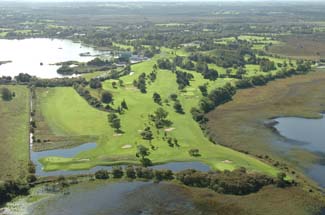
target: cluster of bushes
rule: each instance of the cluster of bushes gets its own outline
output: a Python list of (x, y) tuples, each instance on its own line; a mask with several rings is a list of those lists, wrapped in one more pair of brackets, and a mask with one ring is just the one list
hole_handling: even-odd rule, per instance
[(87, 82), (84, 78), (80, 77), (76, 77), (78, 78), (64, 78), (46, 79), (38, 79), (36, 78), (31, 80), (29, 83), (30, 86), (41, 87), (69, 87), (73, 86), (77, 84), (87, 84)]
[[(310, 71), (311, 68), (310, 68), (306, 70), (298, 70), (299, 65), (295, 70), (294, 68), (288, 69), (283, 68), (283, 69), (279, 71), (274, 75), (269, 74), (267, 75), (261, 75), (250, 77), (246, 77), (237, 81), (236, 83), (236, 87), (239, 89), (249, 88), (252, 87), (257, 86), (261, 86), (266, 84), (270, 81), (277, 79), (279, 79), (289, 77), (293, 75), (299, 74), (303, 74)], [(301, 67), (305, 68), (305, 64), (304, 63)]]
[(190, 86), (190, 80), (191, 80), (195, 77), (191, 74), (186, 72), (179, 71), (176, 71), (176, 81), (178, 85), (178, 89), (183, 90), (186, 86)]
[(176, 56), (173, 61), (173, 63), (172, 68), (176, 68), (177, 66), (183, 69), (190, 70), (195, 70), (195, 65), (190, 58), (180, 57), (182, 56)]
[[(206, 113), (212, 110), (216, 107), (226, 102), (231, 100), (233, 95), (235, 95), (237, 89), (230, 84), (228, 83), (223, 87), (217, 88), (211, 91), (207, 96), (202, 98), (200, 102), (200, 110), (205, 113)], [(196, 115), (195, 119), (197, 117)]]
[(102, 88), (102, 84), (100, 80), (96, 78), (94, 78), (90, 80), (89, 84), (90, 88), (94, 89), (98, 89)]
[(92, 96), (91, 96), (90, 92), (81, 85), (80, 84), (76, 84), (75, 86), (74, 84), (74, 88), (78, 94), (84, 98), (89, 104), (95, 108), (102, 110), (106, 110), (107, 111), (111, 110), (111, 109), (108, 105), (104, 108), (101, 102), (96, 98)]
[(202, 172), (194, 170), (186, 170), (176, 173), (176, 179), (188, 186), (209, 188), (217, 192), (225, 194), (244, 195), (255, 192), (259, 190), (264, 186), (274, 184), (278, 184), (278, 181), (281, 181), (281, 184), (286, 183), (283, 178), (275, 179), (271, 177), (262, 174), (256, 173), (248, 173), (245, 168), (240, 168), (233, 171), (213, 172)]
[(108, 114), (108, 122), (111, 127), (115, 129), (115, 132), (120, 133), (121, 133), (121, 123), (120, 119), (117, 114), (113, 113), (109, 113), (111, 114)]
[(173, 64), (169, 59), (165, 58), (163, 59), (158, 59), (157, 62), (159, 68), (161, 69), (172, 70)]
[(15, 80), (20, 83), (27, 83), (31, 81), (33, 79), (34, 79), (36, 78), (26, 73), (19, 73), (18, 75), (14, 77)]
[(272, 61), (266, 58), (261, 58), (257, 60), (259, 61), (258, 62), (260, 66), (260, 70), (264, 72), (268, 72), (276, 69), (275, 63)]
[(196, 65), (196, 71), (202, 74), (203, 78), (206, 79), (213, 80), (213, 81), (217, 79), (219, 75), (217, 71), (212, 69), (209, 69), (209, 68), (206, 62), (199, 61)]
[(122, 167), (116, 166), (118, 167), (113, 167), (111, 171), (104, 170), (100, 170), (95, 173), (95, 178), (98, 179), (109, 179), (110, 177), (115, 178), (120, 178), (125, 177), (131, 179), (140, 178), (138, 179), (156, 180), (154, 181), (170, 180), (174, 179), (174, 173), (170, 170), (164, 169), (158, 170), (154, 170), (150, 168), (142, 167), (138, 167), (134, 168), (133, 166), (128, 166), (123, 169)]
[(149, 119), (155, 124), (156, 128), (160, 129), (166, 127), (173, 125), (171, 121), (167, 119), (168, 115), (168, 112), (164, 110), (164, 109), (160, 107), (154, 113), (149, 115)]
[(241, 167), (232, 171), (224, 170), (226, 171), (217, 171), (203, 172), (191, 169), (181, 171), (174, 174), (171, 170), (165, 169), (161, 169), (161, 170), (144, 167), (139, 167), (127, 166), (123, 168), (118, 166), (117, 167), (113, 167), (111, 171), (104, 170), (100, 170), (95, 173), (95, 178), (98, 179), (121, 178), (123, 177), (131, 179), (135, 179), (135, 178), (159, 181), (176, 179), (185, 185), (190, 186), (211, 189), (219, 193), (238, 195), (245, 195), (256, 192), (265, 186), (270, 185), (274, 185), (278, 187), (284, 187), (291, 186), (291, 183), (285, 180), (286, 175), (283, 173), (279, 173), (277, 177), (275, 178), (259, 173), (248, 173), (245, 168)]
[(141, 93), (145, 93), (147, 92), (146, 89), (146, 75), (147, 74), (143, 73), (138, 77), (138, 80), (134, 80), (133, 83), (133, 85), (139, 89)]
[(87, 63), (88, 66), (107, 66), (112, 64), (111, 61), (105, 60), (101, 60), (103, 59), (96, 57), (98, 58), (95, 58), (92, 60), (88, 62)]
[(0, 205), (1, 205), (9, 201), (15, 197), (19, 195), (28, 195), (29, 193), (29, 185), (9, 180), (11, 181), (6, 181), (4, 182), (0, 181)]
[(62, 65), (61, 67), (57, 69), (57, 73), (63, 75), (71, 75), (75, 73), (74, 69), (68, 65)]
[(1, 89), (1, 97), (3, 101), (9, 101), (13, 99), (14, 96), (15, 98), (15, 92), (11, 92), (8, 88), (4, 87)]
[(12, 82), (12, 77), (10, 76), (3, 76), (1, 77), (0, 78), (0, 84), (8, 84)]

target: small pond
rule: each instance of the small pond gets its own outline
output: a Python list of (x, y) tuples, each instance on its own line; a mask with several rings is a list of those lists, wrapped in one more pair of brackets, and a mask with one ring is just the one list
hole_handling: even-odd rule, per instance
[[(316, 119), (309, 119), (293, 117), (285, 117), (274, 119), (278, 123), (274, 126), (277, 130), (281, 136), (285, 137), (285, 140), (274, 141), (274, 145), (284, 151), (287, 152), (294, 149), (299, 149), (306, 150), (310, 152), (314, 153), (321, 157), (325, 159), (325, 121), (324, 114), (322, 114), (322, 118)], [(317, 182), (320, 186), (325, 187), (325, 165), (321, 163), (317, 163), (311, 165), (307, 167), (305, 171), (308, 176)], [(305, 161), (301, 160), (302, 161), (298, 161), (302, 163)]]
[[(53, 64), (66, 61), (73, 61), (86, 62), (92, 60), (94, 55), (100, 54), (100, 52), (93, 49), (93, 48), (85, 46), (79, 43), (76, 43), (70, 40), (40, 38), (39, 38), (35, 38), (31, 39), (15, 40), (0, 39), (0, 61), (10, 61), (12, 62), (0, 65), (0, 76), (15, 76), (21, 73), (25, 73), (42, 78), (50, 78), (63, 77), (56, 72), (59, 66), (49, 64)], [(82, 53), (86, 53), (92, 56), (81, 56)]]
[[(31, 151), (31, 159), (36, 166), (36, 175), (41, 176), (49, 176), (68, 175), (85, 174), (89, 173), (93, 173), (99, 170), (103, 169), (107, 170), (111, 170), (113, 168), (110, 166), (97, 166), (89, 170), (84, 170), (66, 171), (62, 170), (58, 171), (51, 171), (47, 172), (42, 170), (42, 166), (39, 161), (40, 158), (51, 156), (69, 157), (73, 157), (79, 153), (88, 150), (92, 149), (96, 147), (96, 143), (87, 143), (76, 147), (67, 149), (62, 149), (50, 150), (38, 152)], [(193, 169), (201, 171), (209, 171), (210, 167), (207, 165), (200, 162), (171, 162), (169, 163), (153, 166), (150, 168), (157, 169), (169, 169), (175, 172), (180, 171), (187, 169)]]

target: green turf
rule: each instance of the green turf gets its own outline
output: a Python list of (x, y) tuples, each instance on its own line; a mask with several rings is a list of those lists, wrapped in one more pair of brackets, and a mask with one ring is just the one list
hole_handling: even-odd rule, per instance
[[(163, 100), (168, 98), (171, 93), (177, 93), (186, 113), (182, 115), (175, 112), (172, 106), (173, 102), (169, 99), (169, 105), (165, 104), (162, 107), (169, 112), (169, 118), (173, 123), (172, 127), (174, 130), (167, 132), (169, 136), (178, 139), (180, 147), (169, 147), (167, 142), (163, 141), (164, 130), (158, 131), (152, 127), (155, 138), (151, 143), (159, 149), (151, 151), (150, 159), (155, 163), (163, 163), (173, 161), (200, 161), (210, 165), (213, 169), (233, 169), (237, 167), (243, 166), (251, 170), (264, 172), (272, 175), (276, 174), (277, 170), (249, 156), (212, 143), (204, 136), (198, 124), (193, 120), (189, 111), (192, 107), (196, 107), (201, 96), (197, 88), (201, 84), (208, 82), (210, 87), (222, 86), (228, 81), (225, 79), (221, 79), (215, 82), (208, 81), (202, 78), (200, 74), (192, 72), (195, 80), (191, 82), (191, 86), (187, 87), (185, 92), (179, 92), (177, 88), (176, 77), (171, 71), (163, 70), (159, 71), (156, 81), (148, 86), (147, 93), (143, 94), (133, 87), (132, 82), (143, 72), (150, 73), (157, 57), (151, 60), (138, 64), (132, 66), (133, 74), (121, 78), (124, 82), (125, 87), (112, 88), (111, 80), (104, 82), (103, 88), (112, 92), (115, 98), (114, 105), (116, 108), (124, 98), (130, 108), (121, 116), (123, 135), (117, 136), (109, 126), (107, 120), (107, 113), (96, 110), (90, 106), (71, 88), (57, 88), (51, 89), (42, 96), (41, 107), (43, 115), (53, 131), (59, 135), (97, 135), (99, 138), (97, 148), (83, 152), (73, 158), (50, 157), (40, 160), (44, 165), (44, 170), (71, 169), (80, 169), (89, 168), (98, 165), (123, 164), (126, 163), (138, 163), (138, 159), (135, 156), (137, 144), (142, 144), (149, 147), (148, 141), (142, 140), (139, 132), (149, 123), (148, 114), (153, 112), (160, 106), (153, 102), (152, 96), (154, 92), (158, 92), (162, 97)], [(200, 148), (201, 157), (189, 157), (188, 150), (192, 148)], [(133, 148), (125, 149), (121, 148), (126, 145), (131, 145)], [(162, 53), (168, 56), (170, 54)]]
[(5, 87), (9, 88), (13, 93), (14, 91), (16, 95), (14, 99), (8, 102), (3, 101), (0, 97), (0, 138), (1, 136), (0, 145), (0, 180), (9, 179), (14, 179), (26, 177), (25, 176), (29, 159), (29, 93), (28, 89), (24, 86), (6, 86), (0, 85), (0, 88)]

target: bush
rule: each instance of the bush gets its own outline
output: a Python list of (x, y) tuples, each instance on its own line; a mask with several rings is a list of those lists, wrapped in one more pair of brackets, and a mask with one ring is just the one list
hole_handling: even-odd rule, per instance
[(173, 178), (173, 172), (170, 170), (155, 170), (154, 173), (155, 180), (159, 181), (166, 180), (172, 180)]
[(29, 174), (31, 175), (28, 175), (26, 180), (27, 180), (28, 183), (32, 183), (36, 181), (37, 179), (35, 175), (33, 174)]
[(12, 99), (13, 95), (9, 89), (4, 87), (4, 88), (1, 89), (2, 100), (7, 101), (13, 100)]
[(132, 179), (136, 178), (136, 173), (134, 168), (132, 167), (134, 166), (127, 166), (125, 169), (126, 178), (127, 177)]
[(241, 195), (245, 195), (251, 193), (256, 192), (263, 187), (274, 183), (274, 179), (268, 176), (256, 173), (247, 173), (245, 168), (240, 168), (233, 171), (213, 172), (202, 172), (194, 170), (185, 170), (177, 173), (176, 177), (179, 181), (188, 186), (200, 187), (204, 187), (209, 188), (217, 192), (227, 194)]
[(102, 84), (100, 80), (96, 79), (91, 79), (89, 83), (90, 88), (95, 89), (102, 88)]
[(112, 170), (113, 178), (119, 178), (123, 177), (124, 173), (122, 169), (122, 167), (113, 167)]
[(195, 157), (200, 156), (199, 149), (190, 149), (188, 152), (190, 156), (191, 156)]
[(103, 93), (102, 91), (101, 97), (101, 101), (106, 104), (108, 104), (112, 102), (113, 101), (113, 97), (112, 93), (111, 93), (108, 91), (104, 91)]
[(99, 170), (95, 172), (95, 178), (98, 179), (108, 179), (109, 177), (108, 171), (104, 170)]

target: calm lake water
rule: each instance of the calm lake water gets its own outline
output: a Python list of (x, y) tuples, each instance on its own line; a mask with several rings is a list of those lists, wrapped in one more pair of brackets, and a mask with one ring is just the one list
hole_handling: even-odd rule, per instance
[[(72, 60), (82, 62), (86, 62), (94, 58), (89, 56), (83, 57), (79, 54), (88, 52), (92, 55), (96, 55), (101, 53), (92, 48), (84, 46), (79, 43), (75, 43), (69, 40), (39, 38), (32, 38), (34, 39), (12, 40), (0, 39), (0, 61), (13, 61), (10, 63), (0, 65), (0, 76), (14, 76), (20, 73), (25, 73), (42, 78), (48, 78), (63, 77), (56, 72), (59, 66), (49, 65), (50, 64)], [(43, 62), (43, 66), (39, 65)]]
[(150, 182), (122, 182), (118, 183), (101, 183), (103, 184), (89, 183), (76, 185), (69, 188), (70, 195), (59, 195), (53, 198), (41, 202), (32, 207), (29, 212), (36, 215), (44, 214), (49, 215), (90, 215), (94, 214), (99, 215), (136, 215), (171, 214), (169, 215), (178, 214), (196, 215), (203, 214), (194, 205), (184, 189), (176, 185), (162, 182), (162, 183), (157, 184)]
[[(56, 171), (51, 171), (47, 172), (42, 170), (42, 166), (39, 160), (41, 158), (51, 156), (69, 157), (73, 157), (81, 152), (88, 150), (94, 149), (96, 147), (96, 143), (87, 143), (79, 146), (67, 149), (62, 149), (50, 150), (38, 152), (31, 151), (31, 159), (36, 166), (36, 175), (41, 176), (49, 176), (70, 175), (83, 174), (94, 173), (99, 170), (103, 169), (107, 170), (111, 170), (113, 168), (110, 166), (97, 166), (88, 170), (84, 170), (66, 171), (62, 170)], [(193, 169), (206, 172), (212, 169), (208, 165), (198, 162), (172, 162), (168, 163), (154, 166), (150, 167), (153, 169), (169, 169), (176, 172), (188, 169)]]
[[(309, 151), (316, 154), (325, 160), (325, 118), (323, 113), (322, 118), (318, 119), (308, 119), (293, 117), (287, 117), (274, 119), (279, 123), (275, 125), (275, 127), (281, 135), (288, 139), (281, 141), (276, 141), (274, 144), (282, 149), (286, 151), (297, 148)], [(321, 163), (317, 163), (307, 167), (305, 171), (308, 176), (317, 182), (320, 186), (325, 187), (325, 165)], [(305, 162), (302, 160), (298, 162)]]

